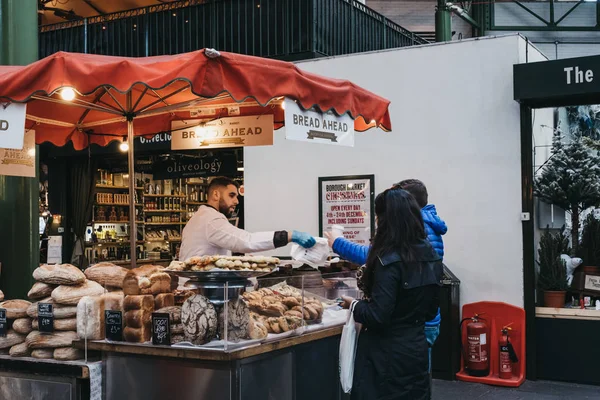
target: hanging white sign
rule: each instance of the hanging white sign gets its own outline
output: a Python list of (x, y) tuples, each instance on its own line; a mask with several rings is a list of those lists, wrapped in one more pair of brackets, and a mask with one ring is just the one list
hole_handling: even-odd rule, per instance
[(309, 142), (329, 144), (352, 147), (354, 146), (354, 120), (347, 114), (339, 116), (332, 112), (323, 113), (312, 110), (304, 110), (294, 101), (287, 98), (284, 100), (285, 114), (285, 121), (286, 139)]
[(230, 117), (204, 122), (198, 120), (172, 121), (171, 144), (171, 150), (205, 149), (210, 148), (273, 145), (273, 115), (267, 114), (260, 116)]
[(26, 114), (26, 104), (14, 103), (0, 104), (0, 148), (11, 149), (23, 149)]
[(0, 175), (30, 177), (36, 177), (35, 158), (35, 153), (36, 149), (35, 140), (35, 130), (28, 130), (24, 135), (24, 141), (21, 149), (6, 149), (0, 148)]

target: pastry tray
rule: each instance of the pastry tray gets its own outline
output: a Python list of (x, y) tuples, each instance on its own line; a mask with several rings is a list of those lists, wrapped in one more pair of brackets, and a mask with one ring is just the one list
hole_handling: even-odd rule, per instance
[(268, 272), (262, 271), (239, 270), (241, 271), (229, 270), (193, 271), (180, 271), (164, 270), (164, 272), (180, 277), (189, 279), (193, 281), (202, 281), (206, 280), (219, 281), (236, 280), (261, 277), (272, 273), (274, 270)]

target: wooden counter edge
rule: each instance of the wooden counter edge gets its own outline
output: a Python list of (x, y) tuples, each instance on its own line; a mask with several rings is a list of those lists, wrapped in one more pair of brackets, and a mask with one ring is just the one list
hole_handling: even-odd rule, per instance
[(16, 357), (5, 355), (0, 355), (0, 360), (11, 362), (27, 363), (31, 363), (39, 365), (55, 366), (58, 365), (77, 367), (81, 369), (81, 373), (75, 376), (76, 378), (81, 379), (89, 379), (89, 368), (87, 364), (83, 360), (73, 361), (63, 361), (51, 359), (38, 359), (31, 357)]
[[(223, 351), (163, 346), (156, 346), (122, 342), (117, 343), (97, 342), (88, 342), (87, 346), (88, 350), (142, 355), (164, 357), (201, 360), (208, 361), (228, 361), (239, 360), (318, 340), (323, 339), (341, 334), (343, 326), (335, 327), (308, 333), (267, 343), (262, 344), (244, 349), (236, 350), (228, 352)], [(80, 349), (84, 349), (85, 345), (84, 340), (78, 340), (73, 342), (73, 346)]]
[(541, 318), (563, 319), (584, 320), (600, 320), (600, 310), (579, 309), (575, 308), (563, 308), (541, 307), (536, 307), (536, 317)]

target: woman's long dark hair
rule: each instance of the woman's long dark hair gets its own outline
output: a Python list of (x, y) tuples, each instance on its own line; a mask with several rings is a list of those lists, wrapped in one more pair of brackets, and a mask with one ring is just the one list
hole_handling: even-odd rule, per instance
[(393, 187), (377, 195), (375, 202), (375, 213), (377, 217), (378, 224), (367, 259), (365, 273), (363, 279), (366, 297), (370, 297), (373, 284), (376, 265), (378, 256), (391, 252), (395, 252), (399, 254), (403, 261), (408, 262), (415, 260), (414, 245), (426, 238), (422, 216), (416, 200), (410, 193), (397, 187)]

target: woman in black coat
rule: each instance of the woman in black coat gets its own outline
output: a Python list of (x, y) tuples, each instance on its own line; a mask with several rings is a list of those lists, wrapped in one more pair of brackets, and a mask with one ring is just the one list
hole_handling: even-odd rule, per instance
[(398, 188), (392, 188), (378, 195), (375, 201), (375, 210), (378, 226), (366, 264), (358, 280), (366, 299), (359, 301), (344, 296), (343, 306), (349, 308), (354, 304), (353, 312), (355, 321), (362, 324), (362, 330), (359, 337), (355, 365), (352, 395), (352, 400), (401, 399), (414, 400), (427, 399), (430, 391), (428, 368), (428, 346), (424, 331), (424, 322), (434, 318), (437, 312), (443, 267), (440, 258), (427, 241), (419, 206), (410, 193)]

